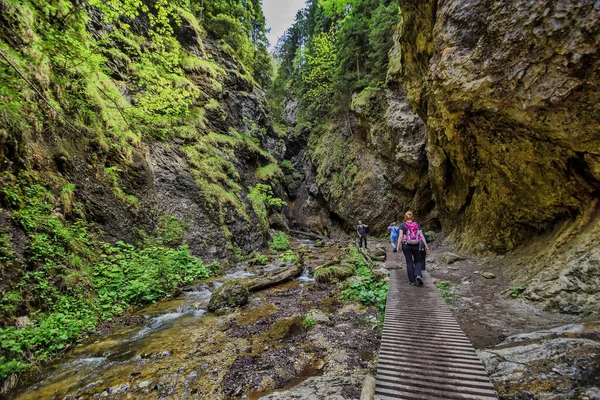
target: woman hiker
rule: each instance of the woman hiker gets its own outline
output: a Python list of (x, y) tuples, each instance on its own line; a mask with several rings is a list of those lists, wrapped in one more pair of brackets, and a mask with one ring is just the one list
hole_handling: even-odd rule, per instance
[(398, 242), (399, 233), (400, 229), (397, 225), (396, 227), (396, 222), (394, 222), (387, 228), (390, 232), (390, 240), (393, 248), (393, 252), (397, 252)]
[(400, 225), (399, 242), (402, 246), (402, 251), (405, 256), (407, 265), (407, 273), (410, 285), (413, 286), (416, 284), (423, 286), (422, 271), (424, 265), (426, 252), (419, 250), (420, 242), (424, 245), (425, 250), (429, 251), (428, 245), (422, 233), (420, 225), (416, 222), (413, 221), (413, 214), (411, 211), (407, 211), (405, 215), (405, 222)]

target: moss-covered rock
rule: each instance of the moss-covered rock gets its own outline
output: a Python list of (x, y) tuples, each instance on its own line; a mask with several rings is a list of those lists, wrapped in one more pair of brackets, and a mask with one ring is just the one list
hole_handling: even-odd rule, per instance
[(340, 282), (350, 277), (354, 274), (354, 268), (351, 264), (347, 263), (341, 263), (343, 264), (322, 268), (314, 272), (316, 282), (325, 283)]
[(241, 280), (234, 279), (226, 282), (216, 290), (212, 295), (207, 309), (212, 312), (223, 313), (231, 309), (248, 304), (249, 297), (249, 291), (248, 289)]

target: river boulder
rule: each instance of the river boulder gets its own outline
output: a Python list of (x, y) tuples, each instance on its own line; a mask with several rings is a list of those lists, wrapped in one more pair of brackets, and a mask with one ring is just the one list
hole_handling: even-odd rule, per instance
[(249, 294), (249, 290), (243, 283), (241, 280), (234, 279), (226, 282), (215, 291), (212, 295), (208, 306), (208, 310), (214, 312), (223, 313), (234, 308), (248, 304)]

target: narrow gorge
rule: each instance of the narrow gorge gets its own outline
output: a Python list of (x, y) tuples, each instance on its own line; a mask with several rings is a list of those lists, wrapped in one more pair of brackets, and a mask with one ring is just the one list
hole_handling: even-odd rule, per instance
[[(485, 366), (501, 399), (600, 399), (600, 1), (576, 0), (307, 0), (283, 35), (269, 48), (265, 0), (0, 0), (0, 398), (62, 398), (358, 399), (364, 377), (375, 375), (390, 270), (407, 267), (402, 254), (390, 251), (388, 226), (410, 209), (433, 239), (427, 269)], [(368, 224), (369, 251), (358, 250), (356, 225)], [(292, 6), (279, 2), (280, 11)]]

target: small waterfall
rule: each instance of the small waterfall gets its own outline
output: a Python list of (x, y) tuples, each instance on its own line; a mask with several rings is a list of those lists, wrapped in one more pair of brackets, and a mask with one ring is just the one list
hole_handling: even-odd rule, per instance
[(315, 281), (314, 277), (310, 277), (310, 273), (309, 268), (305, 265), (304, 264), (300, 277), (298, 277), (298, 280), (304, 282), (311, 282)]

